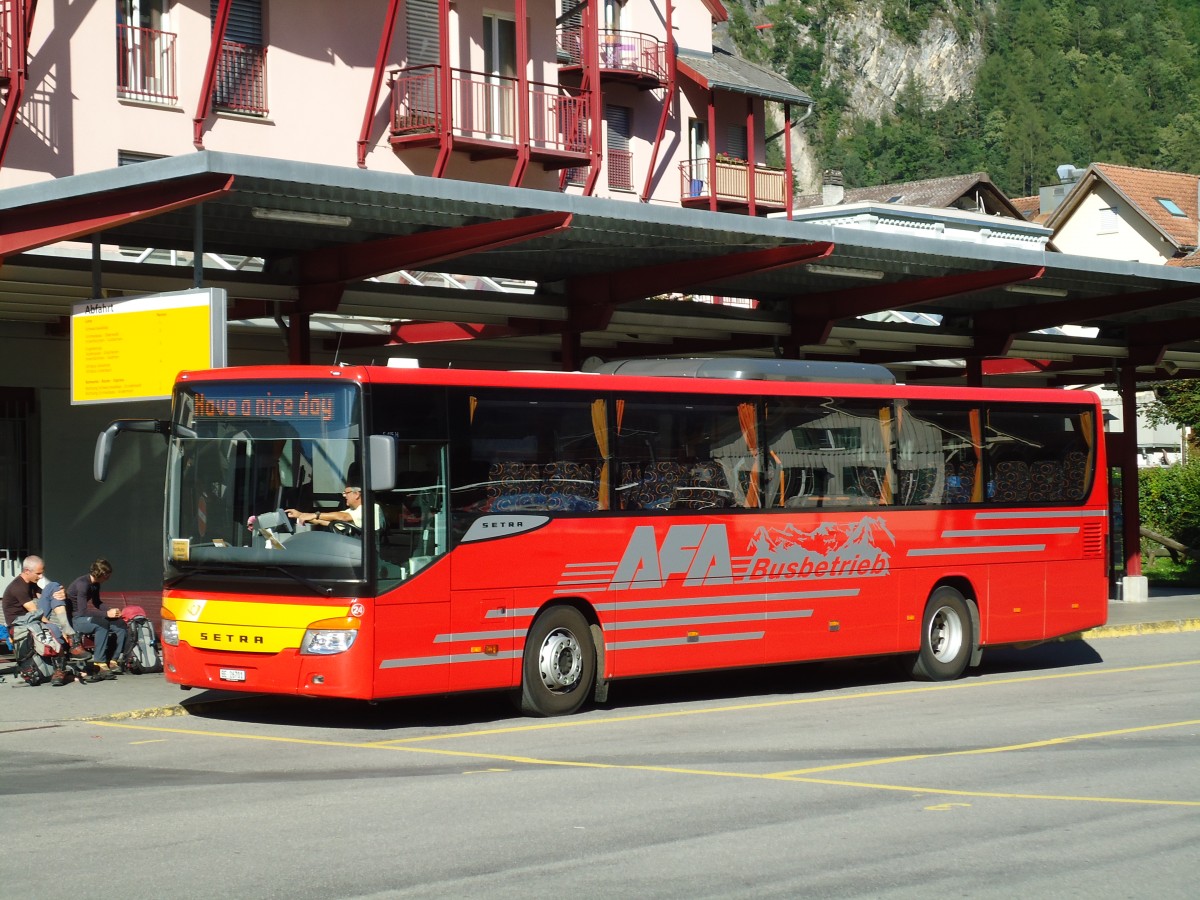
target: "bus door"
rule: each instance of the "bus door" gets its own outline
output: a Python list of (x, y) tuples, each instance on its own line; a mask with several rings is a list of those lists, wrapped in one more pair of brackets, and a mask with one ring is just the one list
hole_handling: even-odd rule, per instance
[(376, 550), (378, 587), (376, 606), (375, 654), (378, 659), (378, 694), (394, 695), (447, 690), (451, 657), (450, 630), (450, 560), (444, 558), (449, 548), (447, 514), (446, 444), (439, 441), (396, 441), (396, 477), (394, 489), (372, 495), (377, 508)]

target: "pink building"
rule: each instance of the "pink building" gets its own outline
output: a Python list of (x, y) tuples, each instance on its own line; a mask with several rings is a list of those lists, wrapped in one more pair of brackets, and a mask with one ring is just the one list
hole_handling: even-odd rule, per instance
[[(499, 0), (362, 0), (349, 5), (310, 0), (127, 0), (59, 6), (24, 0), (0, 0), (0, 86), (5, 102), (0, 123), (0, 188), (110, 168), (125, 162), (209, 150), (326, 164), (761, 215), (790, 209), (790, 157), (785, 138), (813, 101), (780, 77), (712, 47), (712, 25), (728, 16), (719, 0)], [(778, 142), (777, 166), (768, 165), (767, 133)]]

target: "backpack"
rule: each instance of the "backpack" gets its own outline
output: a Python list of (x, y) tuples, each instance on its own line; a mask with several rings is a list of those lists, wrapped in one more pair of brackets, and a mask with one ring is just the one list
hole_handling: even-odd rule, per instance
[(121, 667), (131, 674), (158, 673), (163, 671), (162, 652), (152, 622), (143, 615), (137, 615), (128, 621), (128, 644)]
[(41, 620), (37, 612), (21, 615), (14, 620), (11, 636), (17, 661), (19, 675), (28, 685), (37, 686), (50, 680), (55, 671), (63, 667), (66, 658), (61, 643)]

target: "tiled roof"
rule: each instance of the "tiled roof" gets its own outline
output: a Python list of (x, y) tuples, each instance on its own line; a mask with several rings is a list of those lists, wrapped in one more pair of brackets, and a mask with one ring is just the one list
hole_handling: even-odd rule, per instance
[(1027, 219), (1033, 221), (1040, 211), (1041, 200), (1039, 196), (1035, 196), (1016, 198), (1010, 198), (1011, 204)]
[[(1093, 164), (1090, 169), (1121, 194), (1150, 222), (1179, 247), (1196, 248), (1198, 241), (1198, 213), (1197, 192), (1200, 187), (1200, 176), (1182, 173), (1152, 170), (1107, 164)], [(1185, 215), (1174, 215), (1158, 201), (1158, 197), (1173, 202)]]
[[(898, 203), (917, 207), (975, 209), (975, 194), (982, 202), (984, 212), (1009, 216), (1015, 218), (1025, 217), (994, 184), (985, 172), (967, 174), (845, 190), (842, 203), (847, 204), (861, 201)], [(822, 195), (805, 195), (795, 198), (794, 208), (809, 208), (823, 205)]]
[(1167, 260), (1166, 265), (1171, 266), (1191, 268), (1192, 267), (1200, 267), (1200, 252), (1194, 252), (1187, 256), (1182, 258)]
[(706, 89), (719, 89), (741, 94), (763, 97), (768, 100), (812, 106), (812, 98), (798, 89), (784, 78), (765, 68), (735, 56), (716, 46), (711, 54), (680, 48), (677, 54), (677, 60), (684, 74), (691, 76)]

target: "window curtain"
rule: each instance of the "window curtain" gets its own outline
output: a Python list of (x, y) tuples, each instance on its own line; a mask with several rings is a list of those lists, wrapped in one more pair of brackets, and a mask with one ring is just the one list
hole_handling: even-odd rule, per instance
[(748, 454), (753, 458), (750, 473), (750, 481), (746, 491), (745, 506), (749, 508), (755, 508), (759, 506), (759, 473), (760, 469), (758, 443), (756, 404), (752, 402), (738, 404), (738, 419)]
[(598, 450), (602, 463), (599, 477), (598, 494), (598, 508), (602, 510), (610, 509), (609, 496), (610, 470), (611, 466), (609, 436), (607, 426), (607, 402), (602, 399), (597, 399), (591, 403), (591, 419)]

